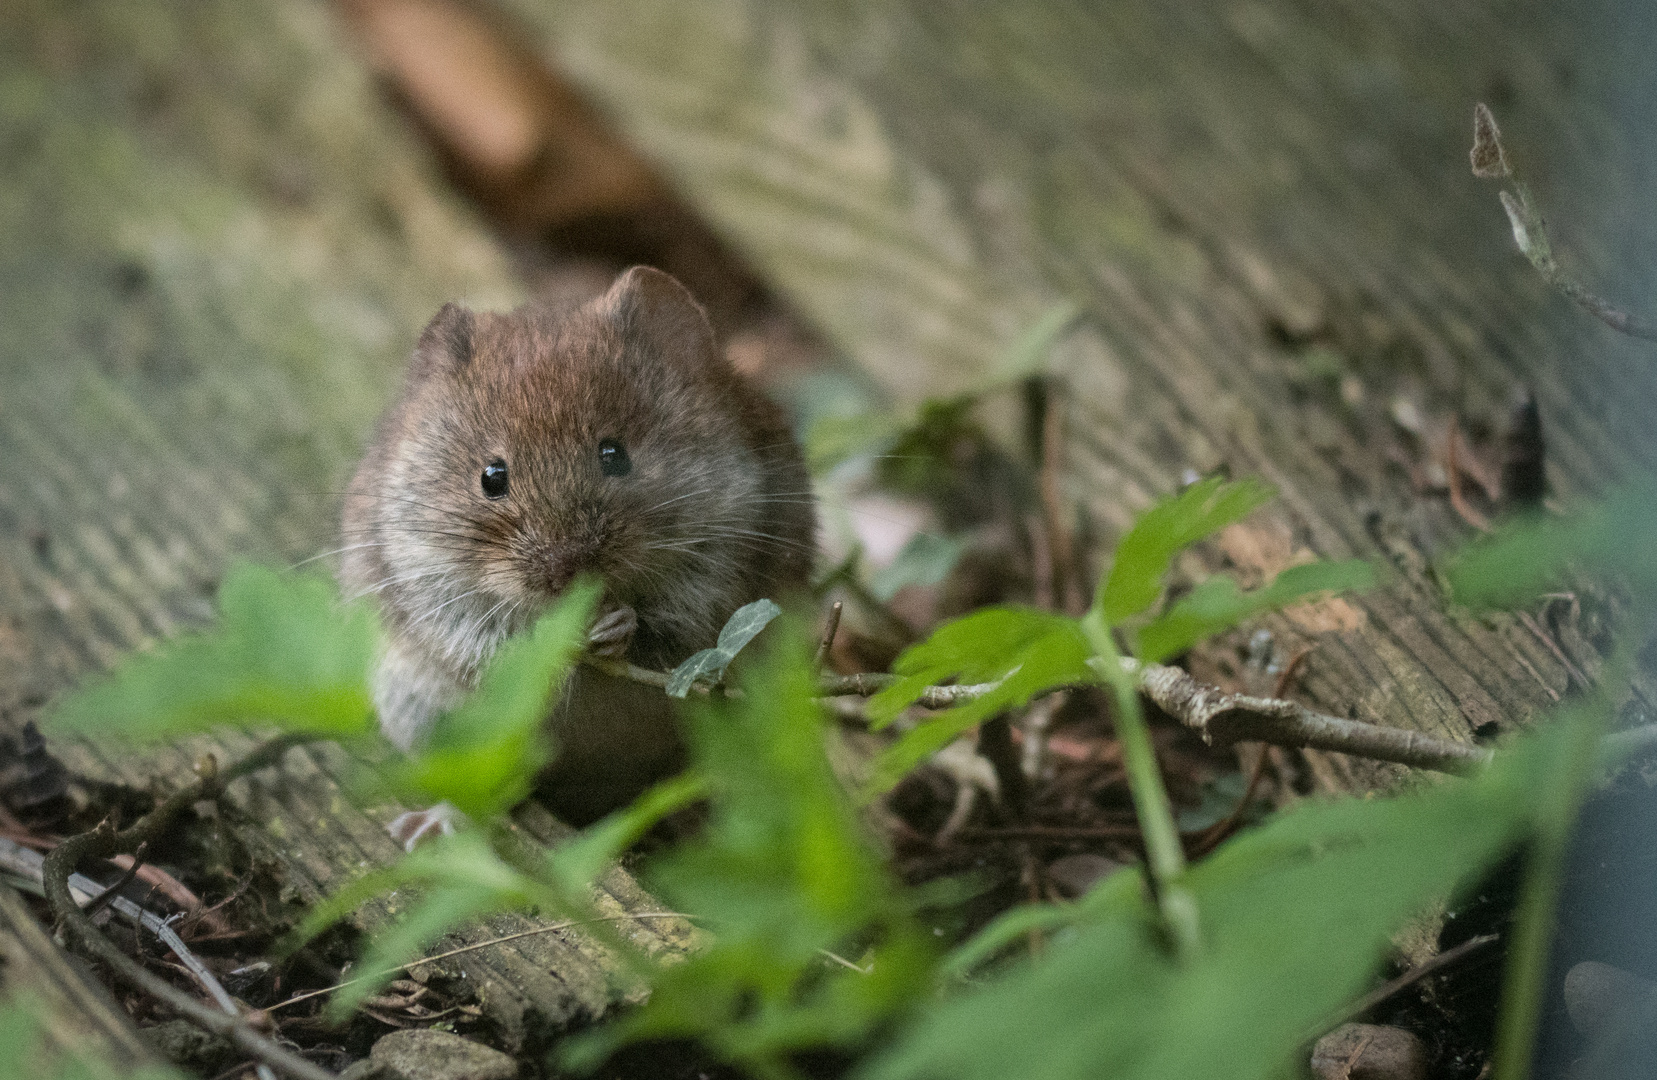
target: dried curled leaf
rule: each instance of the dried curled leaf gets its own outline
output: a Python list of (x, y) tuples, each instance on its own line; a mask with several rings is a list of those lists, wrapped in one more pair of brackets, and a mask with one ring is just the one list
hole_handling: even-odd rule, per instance
[(1504, 179), (1511, 176), (1511, 169), (1507, 161), (1496, 122), (1490, 110), (1483, 102), (1475, 104), (1474, 119), (1474, 142), (1470, 155), (1473, 175), (1481, 179)]

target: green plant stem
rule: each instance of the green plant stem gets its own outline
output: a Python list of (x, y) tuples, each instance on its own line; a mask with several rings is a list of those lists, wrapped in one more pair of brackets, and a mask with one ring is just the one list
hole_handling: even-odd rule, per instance
[(1178, 829), (1145, 719), (1134, 679), (1124, 668), (1107, 626), (1096, 610), (1082, 619), (1082, 628), (1095, 654), (1096, 668), (1111, 685), (1116, 703), (1115, 724), (1129, 787), (1146, 848), (1148, 872), (1159, 910), (1179, 957), (1193, 956), (1200, 942), (1198, 918), (1194, 897), (1178, 883), (1186, 864)]
[[(1557, 763), (1560, 780), (1550, 787), (1548, 801), (1538, 809), (1536, 830), (1528, 855), (1502, 987), (1502, 996), (1494, 1056), (1499, 1080), (1528, 1080), (1554, 934), (1556, 910), (1570, 842), (1578, 812), (1605, 760), (1602, 738), (1612, 706), (1603, 691), (1577, 713), (1574, 736)], [(1627, 664), (1615, 658), (1605, 666), (1600, 685), (1621, 685)]]

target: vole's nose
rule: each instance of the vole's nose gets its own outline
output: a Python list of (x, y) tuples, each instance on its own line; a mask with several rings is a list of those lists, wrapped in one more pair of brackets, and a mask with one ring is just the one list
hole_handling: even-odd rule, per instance
[(541, 561), (540, 585), (549, 593), (555, 595), (566, 589), (579, 573), (596, 570), (597, 547), (587, 544), (566, 544), (558, 545), (549, 551)]

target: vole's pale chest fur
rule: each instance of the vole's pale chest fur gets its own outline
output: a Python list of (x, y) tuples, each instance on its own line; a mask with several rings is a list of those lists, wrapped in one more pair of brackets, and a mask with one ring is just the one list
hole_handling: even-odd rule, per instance
[[(662, 669), (711, 644), (728, 615), (745, 603), (802, 589), (809, 573), (815, 527), (807, 472), (781, 413), (731, 368), (717, 351), (708, 319), (683, 287), (660, 271), (634, 267), (594, 302), (565, 315), (529, 307), (507, 314), (476, 314), (448, 304), (426, 329), (415, 350), (402, 394), (386, 415), (350, 486), (344, 507), (342, 580), (348, 592), (377, 597), (388, 638), (374, 689), (384, 731), (404, 749), (417, 743), (438, 716), (474, 685), (481, 668), (506, 637), (530, 624), (579, 573), (603, 582), (608, 645), (639, 665)], [(581, 669), (573, 676), (551, 718), (560, 750), (546, 787), (577, 816), (598, 812), (676, 766), (679, 751), (668, 702), (659, 692)]]

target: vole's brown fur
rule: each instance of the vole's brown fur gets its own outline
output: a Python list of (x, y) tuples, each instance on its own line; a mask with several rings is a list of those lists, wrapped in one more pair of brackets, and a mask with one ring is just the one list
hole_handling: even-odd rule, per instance
[[(637, 613), (625, 658), (648, 668), (668, 668), (713, 642), (726, 617), (748, 601), (798, 591), (808, 580), (815, 525), (806, 469), (781, 413), (723, 360), (704, 312), (677, 280), (638, 266), (622, 275), (603, 297), (562, 316), (531, 306), (502, 316), (446, 305), (419, 339), (401, 397), (388, 411), (351, 484), (344, 508), (342, 580), (348, 591), (377, 596), (388, 638), (374, 688), (384, 731), (406, 749), (476, 681), (479, 670), (507, 636), (531, 623), (578, 572), (602, 580), (608, 610)], [(560, 751), (547, 782), (548, 793), (575, 817), (603, 811), (677, 765), (679, 750), (668, 701), (661, 692), (582, 669), (571, 678), (551, 719)], [(625, 476), (601, 472), (600, 442), (619, 442), (632, 466)], [(497, 460), (507, 465), (508, 492), (493, 500), (479, 486), (483, 470)]]

